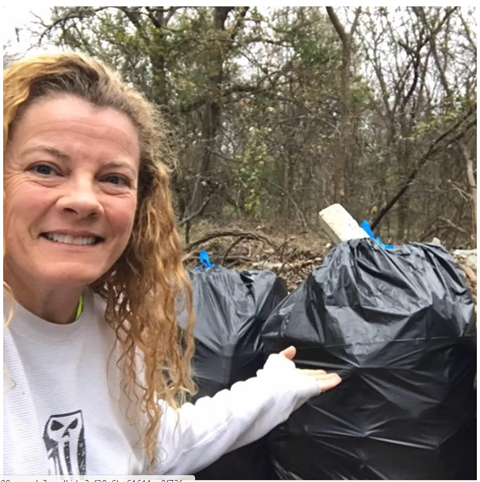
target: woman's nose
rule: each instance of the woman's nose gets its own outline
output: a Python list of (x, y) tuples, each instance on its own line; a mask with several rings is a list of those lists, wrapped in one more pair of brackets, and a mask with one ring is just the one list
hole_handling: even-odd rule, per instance
[(82, 179), (68, 184), (66, 187), (65, 192), (56, 204), (62, 211), (76, 214), (79, 218), (91, 217), (95, 217), (99, 215), (103, 212), (103, 207), (98, 197), (98, 193), (94, 182), (86, 179)]

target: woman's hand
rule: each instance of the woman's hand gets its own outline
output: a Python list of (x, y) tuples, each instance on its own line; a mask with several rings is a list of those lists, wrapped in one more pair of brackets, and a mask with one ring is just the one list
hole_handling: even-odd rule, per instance
[[(318, 369), (298, 369), (305, 374), (314, 378), (317, 382), (322, 392), (326, 391), (338, 385), (342, 381), (339, 375), (335, 373), (326, 373), (326, 371)], [(296, 347), (291, 346), (279, 353), (291, 361), (296, 356)]]

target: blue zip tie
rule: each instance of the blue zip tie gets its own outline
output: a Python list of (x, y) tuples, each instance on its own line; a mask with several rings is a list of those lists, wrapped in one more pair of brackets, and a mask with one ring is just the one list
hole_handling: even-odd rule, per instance
[(202, 266), (197, 267), (194, 269), (198, 270), (211, 268), (215, 266), (215, 265), (211, 263), (208, 254), (205, 250), (202, 250), (199, 255), (199, 262), (200, 262)]
[(361, 228), (368, 234), (370, 238), (374, 239), (378, 244), (384, 248), (389, 250), (394, 249), (395, 245), (387, 245), (381, 242), (380, 237), (375, 237), (373, 232), (368, 221), (364, 220), (361, 225)]

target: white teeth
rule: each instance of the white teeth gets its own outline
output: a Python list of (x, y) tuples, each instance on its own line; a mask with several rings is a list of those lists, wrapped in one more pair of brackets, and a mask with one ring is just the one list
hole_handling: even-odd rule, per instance
[(69, 235), (65, 235), (53, 233), (45, 233), (46, 238), (52, 241), (61, 243), (65, 244), (82, 245), (91, 245), (95, 244), (96, 237), (74, 237)]

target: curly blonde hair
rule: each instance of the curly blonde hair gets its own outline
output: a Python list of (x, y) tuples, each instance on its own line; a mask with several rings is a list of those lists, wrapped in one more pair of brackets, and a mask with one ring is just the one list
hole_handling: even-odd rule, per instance
[[(138, 203), (133, 230), (126, 249), (115, 263), (91, 288), (106, 301), (105, 319), (115, 331), (122, 353), (119, 362), (123, 375), (122, 387), (135, 409), (136, 416), (144, 413), (147, 423), (143, 436), (143, 441), (150, 467), (156, 460), (158, 432), (162, 413), (158, 401), (162, 399), (176, 408), (194, 388), (190, 371), (190, 364), (193, 351), (193, 330), (194, 318), (191, 287), (182, 263), (181, 245), (176, 226), (166, 164), (175, 161), (167, 139), (167, 130), (156, 110), (142, 95), (122, 81), (116, 73), (97, 61), (76, 53), (61, 53), (34, 57), (16, 62), (4, 72), (4, 115), (3, 120), (4, 156), (16, 125), (30, 105), (46, 97), (68, 94), (83, 99), (96, 106), (115, 109), (128, 117), (136, 127), (140, 148), (140, 159)], [(183, 298), (188, 314), (188, 326), (180, 332), (176, 322), (176, 301)], [(143, 367), (139, 368), (137, 355), (141, 351)]]

